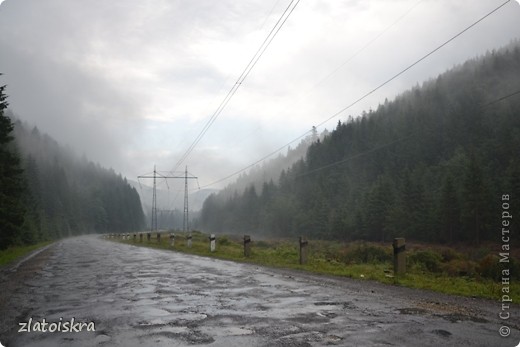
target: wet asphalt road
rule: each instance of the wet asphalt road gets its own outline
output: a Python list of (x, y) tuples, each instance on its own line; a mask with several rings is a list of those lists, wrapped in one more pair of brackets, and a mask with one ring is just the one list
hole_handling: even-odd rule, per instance
[[(22, 279), (15, 292), (7, 294), (9, 299), (0, 328), (0, 342), (8, 346), (187, 346), (195, 345), (218, 346), (516, 346), (519, 341), (520, 309), (515, 305), (510, 312), (513, 317), (507, 323), (514, 328), (509, 338), (500, 337), (498, 330), (502, 324), (497, 315), (500, 309), (499, 302), (453, 297), (370, 282), (311, 275), (293, 271), (272, 269), (110, 242), (91, 235), (61, 241), (14, 270), (4, 271), (2, 281), (11, 281), (10, 277), (39, 258), (41, 264), (32, 275)], [(28, 321), (32, 317), (33, 321), (60, 322), (75, 318), (76, 322), (95, 322), (95, 332), (18, 332), (18, 322)]]

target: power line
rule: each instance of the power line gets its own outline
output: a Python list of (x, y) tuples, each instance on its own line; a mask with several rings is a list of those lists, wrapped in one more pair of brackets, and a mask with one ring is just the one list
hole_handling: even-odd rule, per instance
[[(419, 0), (388, 26), (364, 45), (356, 51), (345, 60), (343, 62), (322, 78), (306, 91), (297, 96), (297, 100), (283, 110), (277, 114), (281, 114), (285, 112), (285, 110), (293, 106), (300, 100), (302, 96), (307, 95), (328, 79), (335, 74), (340, 70), (348, 63), (369, 47), (387, 32), (396, 25), (411, 12), (419, 5), (426, 0)], [(254, 130), (257, 130), (261, 127), (258, 127)]]
[(406, 72), (451, 42), (476, 25), (497, 11), (512, 0), (507, 0), (502, 4), (491, 11), (467, 27), (431, 51), (411, 64), (407, 67), (379, 85), (365, 94), (324, 121), (318, 124), (317, 127), (322, 125), (329, 121), (361, 101)]
[(211, 183), (206, 185), (201, 186), (201, 188), (204, 188), (224, 181), (251, 168), (273, 155), (279, 152), (288, 146), (304, 137), (310, 132), (313, 130), (310, 130), (297, 138), (270, 153), (259, 159), (253, 163), (229, 175)]
[[(503, 3), (474, 22), (470, 25), (435, 48), (405, 68), (365, 94), (347, 106), (343, 108), (315, 126), (317, 128), (321, 126), (363, 100), (412, 68), (442, 48), (491, 15), (496, 12), (512, 0), (508, 0)], [(311, 132), (311, 129), (300, 136), (260, 159), (244, 168), (233, 173), (223, 178), (206, 185), (202, 187), (207, 187), (226, 180), (246, 170), (282, 150), (294, 142), (302, 138)]]
[(176, 164), (173, 171), (174, 171), (183, 163), (203, 137), (227, 105), (259, 60), (292, 13), (301, 0), (291, 0), (291, 1), (283, 13), (269, 33), (255, 54), (234, 84), (201, 131)]
[(483, 107), (486, 107), (491, 105), (502, 101), (508, 98), (513, 96), (518, 95), (520, 94), (520, 90), (518, 91), (517, 91), (502, 97), (496, 100), (490, 102), (484, 105)]
[(169, 189), (167, 179), (185, 179), (185, 185), (183, 221), (183, 227), (184, 231), (189, 231), (189, 226), (188, 195), (188, 179), (196, 179), (198, 184), (198, 177), (191, 175), (193, 174), (188, 175), (187, 165), (184, 174), (184, 176), (180, 176), (173, 173), (169, 175), (164, 175), (157, 171), (154, 164), (154, 169), (153, 174), (142, 175), (138, 176), (138, 181), (140, 185), (139, 179), (153, 178), (153, 190), (152, 205), (151, 228), (151, 232), (158, 232), (157, 206), (157, 202), (156, 181), (158, 177), (164, 179)]
[[(364, 152), (358, 153), (347, 158), (319, 167), (307, 172), (293, 176), (295, 178), (303, 177), (322, 170), (339, 165), (357, 158), (367, 155), (400, 142), (407, 140), (420, 133), (422, 130), (418, 130), (410, 134), (401, 138), (386, 143), (375, 147)], [(485, 108), (493, 104), (495, 104), (513, 96), (520, 95), (520, 90), (512, 93), (504, 96), (485, 104), (479, 106), (482, 108)]]

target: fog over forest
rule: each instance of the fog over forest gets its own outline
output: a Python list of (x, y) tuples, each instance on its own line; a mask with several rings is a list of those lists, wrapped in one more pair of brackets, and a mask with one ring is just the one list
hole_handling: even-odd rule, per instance
[(520, 0), (188, 0), (0, 0), (0, 346), (316, 346), (514, 346), (520, 338)]
[[(92, 165), (120, 177), (132, 192), (140, 195), (145, 222), (139, 216), (131, 228), (149, 224), (153, 194), (151, 180), (137, 178), (156, 169), (160, 172), (181, 175), (185, 167), (199, 179), (188, 185), (192, 212), (200, 210), (206, 197), (218, 191), (220, 201), (234, 200), (252, 188), (259, 197), (267, 185), (283, 185), (282, 180), (301, 163), (309, 165), (315, 147), (337, 136), (340, 126), (375, 118), (382, 106), (402, 99), (409, 89), (419, 90), (424, 82), (470, 59), (489, 55), (520, 37), (520, 28), (516, 25), (520, 7), (516, 1), (501, 3), (496, 1), (470, 2), (399, 1), (391, 3), (385, 1), (329, 3), (317, 0), (298, 4), (254, 64), (244, 80), (237, 78), (277, 20), (287, 4), (261, 1), (180, 4), (146, 1), (84, 3), (79, 1), (23, 2), (8, 0), (0, 4), (1, 51), (0, 66), (13, 119), (20, 119), (15, 133), (25, 167), (34, 160), (41, 166), (52, 165), (58, 158), (51, 149), (43, 156), (44, 148), (54, 141), (67, 153), (62, 161)], [(309, 226), (320, 235), (339, 235), (336, 229), (352, 228), (369, 210), (363, 197), (356, 197), (345, 206), (329, 199), (325, 207), (307, 206), (309, 212), (321, 208), (329, 211), (311, 222), (325, 218), (336, 227)], [(158, 211), (166, 216), (165, 227), (178, 226), (184, 202), (184, 180), (158, 181)], [(74, 169), (63, 168), (73, 191), (87, 191), (75, 177)], [(105, 206), (98, 214), (97, 230), (109, 220)], [(195, 225), (212, 229), (200, 215), (192, 214)], [(383, 133), (363, 140), (379, 144), (385, 137)], [(61, 230), (75, 229), (69, 222), (56, 222)], [(43, 133), (44, 145), (39, 145), (38, 132)], [(362, 205), (365, 212), (355, 212)], [(52, 209), (41, 202), (41, 208)], [(294, 230), (298, 223), (286, 228)]]
[[(288, 4), (280, 1), (235, 1), (171, 3), (167, 1), (68, 1), (6, 0), (0, 4), (0, 70), (13, 112), (74, 151), (133, 180), (157, 166), (158, 170), (172, 170), (224, 98)], [(480, 18), (501, 3), (495, 0), (477, 1), (357, 1), (335, 2), (313, 0), (300, 3), (224, 110), (178, 170), (187, 165), (203, 186), (220, 181), (207, 188), (220, 189), (237, 178), (222, 179), (271, 153), (319, 124)], [(367, 98), (318, 127), (318, 133), (335, 128), (338, 120), (345, 121), (350, 114), (355, 118), (417, 84), (469, 59), (505, 45), (520, 35), (518, 20), (520, 5), (511, 1), (446, 46)], [(182, 182), (172, 183), (172, 189), (183, 190)]]

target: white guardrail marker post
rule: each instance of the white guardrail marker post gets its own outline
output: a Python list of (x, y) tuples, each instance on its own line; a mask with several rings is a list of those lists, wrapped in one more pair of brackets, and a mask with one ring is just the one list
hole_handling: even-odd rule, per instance
[(210, 251), (213, 252), (215, 251), (216, 239), (215, 234), (211, 234), (209, 238), (210, 242)]

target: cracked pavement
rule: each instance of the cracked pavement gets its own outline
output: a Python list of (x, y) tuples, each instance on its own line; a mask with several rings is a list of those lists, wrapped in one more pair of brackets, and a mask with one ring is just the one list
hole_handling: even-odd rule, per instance
[[(503, 322), (498, 317), (501, 303), (488, 300), (465, 298), (365, 281), (308, 274), (300, 271), (276, 269), (106, 241), (98, 236), (81, 236), (60, 241), (16, 267), (1, 269), (0, 277), (4, 287), (0, 304), (0, 342), (7, 346), (216, 346), (514, 346), (520, 341), (520, 310), (517, 304), (511, 307), (508, 323), (512, 328), (511, 336), (502, 339), (498, 331)], [(95, 322), (95, 331), (67, 332), (18, 332), (18, 322), (41, 321), (44, 317), (47, 322), (70, 321), (73, 317), (78, 322)]]

